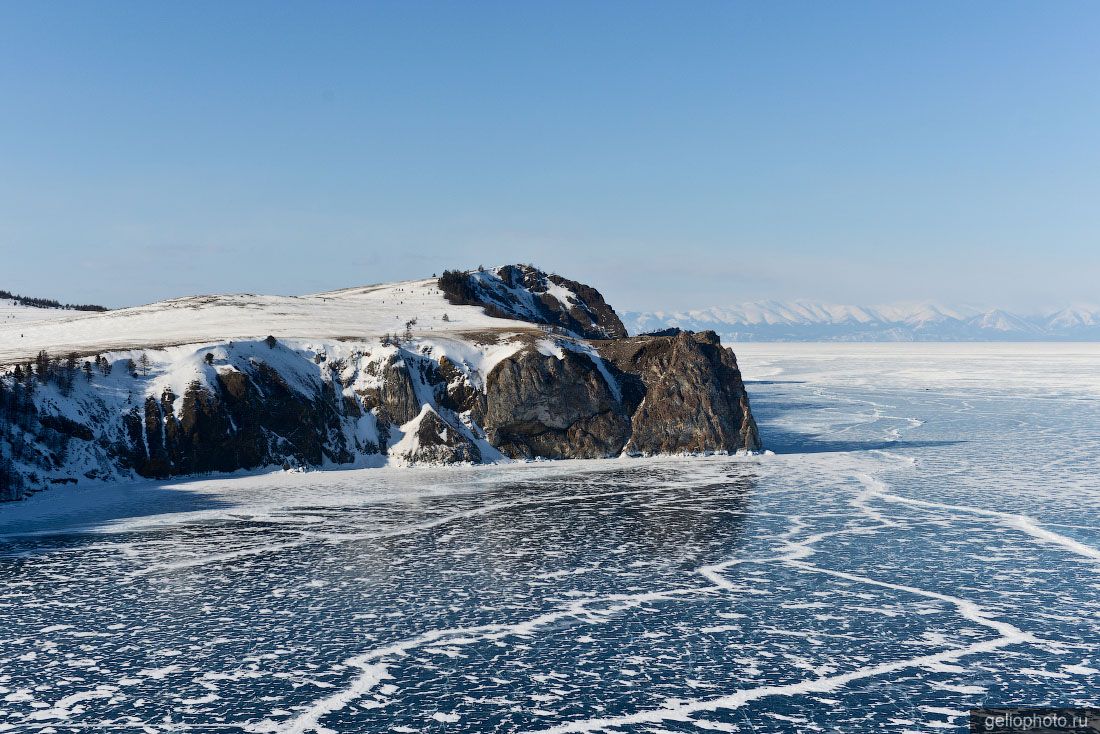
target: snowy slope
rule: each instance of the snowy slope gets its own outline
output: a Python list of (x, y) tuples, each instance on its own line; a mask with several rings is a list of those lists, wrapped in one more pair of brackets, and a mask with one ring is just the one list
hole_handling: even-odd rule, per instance
[[(307, 402), (326, 392), (350, 402), (381, 389), (391, 366), (408, 372), (423, 412), (405, 425), (379, 426), (371, 410), (356, 410), (341, 419), (334, 445), (343, 447), (339, 463), (366, 466), (413, 460), (419, 447), (420, 425), (427, 414), (444, 415), (445, 431), (457, 431), (489, 461), (500, 456), (464, 414), (443, 408), (422, 373), (445, 358), (451, 366), (453, 382), (482, 390), (485, 376), (502, 360), (543, 337), (544, 331), (531, 323), (487, 316), (481, 307), (449, 304), (432, 278), (294, 297), (245, 294), (189, 297), (107, 312), (87, 312), (8, 305), (8, 319), (0, 319), (0, 366), (1, 388), (18, 391), (11, 366), (30, 363), (42, 349), (56, 361), (50, 375), (60, 375), (67, 355), (77, 354), (75, 374), (64, 388), (62, 379), (34, 380), (36, 412), (95, 429), (96, 441), (63, 440), (52, 447), (43, 442), (43, 430), (31, 424), (19, 430), (13, 423), (0, 432), (0, 464), (12, 458), (28, 489), (58, 477), (122, 478), (134, 475), (116, 462), (120, 442), (134, 444), (118, 417), (150, 410), (149, 401), (180, 411), (184, 396), (197, 385), (216, 395), (220, 382), (237, 374), (254, 376), (260, 363), (278, 375), (277, 381)], [(263, 342), (268, 335), (278, 338), (277, 347)], [(64, 466), (48, 458), (64, 455)], [(38, 311), (51, 318), (34, 318)], [(17, 444), (32, 447), (18, 452)]]
[(86, 313), (62, 308), (47, 308), (27, 306), (12, 299), (2, 298), (0, 302), (0, 326), (8, 326), (30, 322), (49, 321), (65, 319), (81, 314)]
[(635, 334), (672, 327), (694, 330), (712, 329), (727, 339), (742, 341), (965, 341), (1100, 340), (1100, 309), (1092, 307), (1068, 308), (1051, 314), (1019, 315), (1001, 309), (985, 310), (969, 306), (948, 306), (927, 302), (864, 306), (796, 301), (790, 302), (762, 301), (673, 312), (627, 312), (621, 315), (629, 330)]
[(489, 317), (479, 307), (450, 305), (437, 288), (435, 278), (349, 289), (301, 297), (240, 294), (179, 298), (148, 305), (100, 313), (59, 312), (65, 316), (46, 321), (0, 323), (0, 365), (27, 360), (43, 349), (55, 354), (74, 352), (81, 354), (262, 338), (270, 334), (278, 338), (342, 339), (374, 341), (382, 334), (404, 332), (406, 322), (415, 318), (414, 335), (453, 335), (483, 330), (499, 332), (532, 330), (532, 324)]

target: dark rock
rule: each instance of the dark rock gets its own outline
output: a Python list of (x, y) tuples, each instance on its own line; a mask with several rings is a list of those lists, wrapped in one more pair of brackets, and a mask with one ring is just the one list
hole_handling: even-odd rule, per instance
[(424, 412), (416, 429), (416, 449), (403, 457), (412, 462), (448, 463), (481, 463), (481, 453), (475, 443), (462, 431), (444, 420), (438, 413), (428, 408)]
[(90, 427), (61, 415), (44, 415), (39, 417), (39, 421), (41, 425), (54, 430), (64, 435), (86, 441), (92, 441), (95, 435)]
[(469, 411), (476, 417), (485, 415), (485, 395), (470, 384), (463, 372), (458, 369), (447, 357), (443, 356), (439, 359), (438, 372), (442, 389), (437, 391), (437, 401), (440, 405), (457, 413)]
[(150, 477), (165, 478), (171, 475), (171, 470), (164, 433), (164, 423), (161, 408), (157, 401), (154, 397), (150, 396), (146, 400), (144, 406), (144, 420), (146, 444), (148, 454), (148, 458), (142, 469), (143, 474)]
[(122, 428), (122, 436), (113, 448), (113, 452), (119, 460), (122, 468), (132, 468), (139, 471), (147, 463), (148, 457), (144, 437), (144, 426), (141, 412), (136, 407), (121, 416)]
[[(597, 290), (587, 285), (552, 274), (548, 274), (529, 265), (508, 265), (493, 271), (476, 271), (472, 272), (446, 271), (436, 284), (452, 304), (482, 306), (486, 313), (494, 317), (520, 320), (557, 327), (584, 338), (595, 339), (625, 338), (627, 332), (618, 316)], [(551, 293), (551, 285), (569, 289), (576, 297), (564, 303)]]
[(396, 356), (388, 362), (383, 372), (383, 382), (380, 395), (380, 407), (386, 420), (397, 425), (402, 425), (415, 418), (420, 413), (421, 405), (408, 366), (401, 357)]
[(618, 455), (629, 437), (630, 424), (619, 402), (592, 359), (586, 354), (565, 350), (562, 360), (529, 347), (499, 363), (487, 378), (486, 412), (483, 425), (490, 442), (505, 454), (515, 458), (598, 458)]
[[(282, 375), (265, 363), (256, 361), (248, 372), (228, 371), (216, 373), (216, 387), (211, 388), (194, 381), (185, 391), (178, 419), (168, 395), (159, 403), (151, 397), (146, 400), (144, 416), (131, 412), (125, 427), (130, 437), (132, 466), (143, 476), (160, 477), (216, 471), (225, 472), (290, 462), (296, 465), (321, 465), (326, 458), (336, 463), (348, 463), (354, 458), (348, 449), (335, 394), (330, 387), (312, 395), (304, 395), (291, 388)], [(138, 422), (144, 424), (143, 437)]]
[(631, 436), (625, 447), (626, 452), (644, 454), (717, 451), (759, 450), (760, 442), (736, 360), (731, 350), (723, 348), (714, 332), (691, 333), (683, 332), (671, 337), (651, 336), (637, 337), (598, 344), (599, 352), (612, 365), (624, 384), (624, 397), (631, 410)]

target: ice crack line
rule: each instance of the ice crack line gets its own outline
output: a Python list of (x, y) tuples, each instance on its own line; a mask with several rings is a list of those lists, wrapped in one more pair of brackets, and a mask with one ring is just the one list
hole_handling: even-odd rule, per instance
[[(439, 644), (452, 646), (499, 640), (510, 636), (530, 636), (539, 629), (569, 618), (588, 624), (604, 623), (623, 611), (654, 601), (667, 600), (689, 595), (712, 593), (714, 589), (707, 587), (687, 587), (675, 589), (634, 594), (618, 594), (575, 601), (562, 608), (512, 624), (496, 624), (435, 630), (357, 655), (344, 661), (344, 665), (361, 671), (345, 688), (311, 704), (295, 718), (281, 723), (266, 720), (249, 727), (250, 731), (278, 734), (303, 734), (310, 731), (329, 731), (319, 723), (323, 717), (339, 710), (367, 694), (380, 682), (391, 677), (384, 659), (404, 656), (414, 649)], [(589, 608), (596, 604), (606, 604), (604, 608)]]
[[(997, 637), (944, 651), (880, 664), (844, 673), (805, 680), (790, 684), (762, 686), (715, 698), (677, 703), (658, 709), (652, 709), (615, 717), (594, 718), (572, 722), (533, 731), (541, 734), (566, 734), (572, 732), (593, 732), (633, 725), (654, 724), (671, 721), (689, 722), (698, 713), (735, 709), (762, 698), (831, 692), (859, 680), (891, 674), (902, 670), (951, 662), (967, 656), (992, 652), (1007, 646), (1037, 642), (1035, 637), (1008, 622), (993, 619), (991, 614), (970, 600), (920, 588), (882, 581), (855, 574), (823, 568), (800, 560), (814, 553), (811, 546), (825, 537), (850, 532), (867, 531), (866, 526), (811, 535), (799, 543), (788, 543), (792, 549), (787, 555), (772, 559), (733, 560), (700, 569), (701, 574), (721, 589), (733, 589), (732, 584), (721, 576), (722, 571), (739, 563), (758, 563), (779, 562), (807, 573), (820, 573), (862, 584), (876, 586), (949, 603), (966, 619), (997, 632)], [(806, 525), (795, 515), (791, 528), (785, 535), (791, 535)]]
[[(782, 685), (762, 686), (711, 699), (691, 701), (617, 717), (596, 718), (562, 724), (537, 731), (546, 734), (599, 731), (618, 727), (674, 721), (690, 721), (695, 714), (723, 709), (734, 709), (761, 698), (830, 692), (858, 680), (885, 675), (911, 668), (928, 666), (956, 660), (967, 656), (991, 652), (1007, 646), (1037, 643), (1036, 637), (1008, 622), (993, 619), (992, 614), (970, 600), (920, 588), (883, 581), (856, 574), (819, 567), (803, 560), (815, 554), (813, 546), (826, 538), (844, 534), (865, 533), (903, 525), (873, 509), (868, 503), (879, 497), (896, 497), (887, 493), (885, 484), (869, 475), (859, 475), (859, 479), (866, 489), (852, 500), (852, 505), (877, 524), (850, 526), (836, 530), (815, 533), (796, 541), (798, 534), (808, 527), (800, 515), (790, 515), (790, 527), (778, 538), (786, 547), (786, 553), (772, 558), (734, 559), (702, 567), (698, 571), (719, 590), (734, 591), (737, 587), (722, 575), (725, 570), (742, 563), (781, 563), (807, 573), (816, 573), (950, 603), (963, 618), (995, 632), (997, 636), (991, 639), (935, 653), (881, 664), (844, 673)], [(1076, 542), (1038, 528), (1017, 516), (1009, 516), (1025, 531), (1040, 532), (1046, 540), (1051, 534), (1071, 543)], [(1001, 516), (1005, 513), (990, 513)]]
[(994, 651), (1003, 647), (1025, 641), (1002, 637), (992, 639), (937, 653), (889, 662), (840, 674), (796, 682), (791, 684), (762, 686), (744, 690), (722, 697), (678, 703), (664, 708), (647, 710), (616, 717), (595, 718), (567, 723), (538, 730), (532, 730), (531, 734), (564, 734), (572, 732), (591, 732), (639, 724), (656, 724), (669, 721), (689, 722), (696, 713), (735, 709), (753, 701), (774, 696), (796, 696), (814, 693), (832, 692), (855, 681), (889, 674), (910, 668), (931, 666), (954, 661), (966, 656)]
[(963, 505), (957, 505), (920, 500), (904, 497), (883, 491), (876, 496), (885, 501), (914, 506), (968, 513), (998, 519), (1006, 526), (1019, 530), (1032, 537), (1062, 547), (1076, 555), (1096, 561), (1100, 561), (1100, 550), (1084, 544), (1074, 539), (1042, 527), (1032, 518), (1024, 515), (1009, 513)]

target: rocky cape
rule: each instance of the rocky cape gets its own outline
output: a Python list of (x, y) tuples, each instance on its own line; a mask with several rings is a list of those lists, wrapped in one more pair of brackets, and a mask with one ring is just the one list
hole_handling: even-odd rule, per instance
[(754, 451), (762, 447), (735, 357), (714, 332), (669, 331), (663, 334), (629, 337), (620, 319), (595, 288), (523, 264), (470, 271), (449, 271), (437, 278), (298, 297), (214, 296), (177, 299), (142, 307), (0, 328), (0, 438), (0, 499), (18, 499), (49, 484), (158, 478), (264, 468), (333, 468), (425, 463), (485, 463), (516, 459), (593, 458), (653, 454)]

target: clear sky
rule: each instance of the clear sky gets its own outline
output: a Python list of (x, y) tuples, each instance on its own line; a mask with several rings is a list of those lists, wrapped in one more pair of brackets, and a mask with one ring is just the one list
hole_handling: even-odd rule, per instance
[(765, 298), (805, 298), (862, 303), (923, 299), (1029, 308), (1100, 300), (1100, 2), (1093, 2), (548, 2), (0, 2), (0, 289), (114, 306), (208, 292), (300, 293), (432, 274), (446, 268), (529, 261), (598, 286), (619, 309), (682, 308)]

